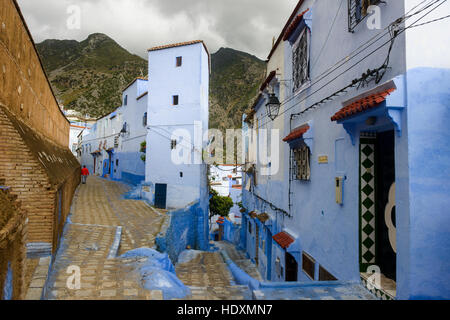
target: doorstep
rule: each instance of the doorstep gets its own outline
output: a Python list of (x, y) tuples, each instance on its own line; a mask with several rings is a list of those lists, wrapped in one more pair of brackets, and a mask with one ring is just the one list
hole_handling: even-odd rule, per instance
[(368, 290), (374, 294), (377, 297), (382, 300), (396, 300), (396, 282), (393, 280), (388, 278), (381, 273), (380, 280), (380, 286), (377, 287), (369, 286), (368, 279), (374, 274), (365, 273), (361, 273), (361, 280), (364, 286)]

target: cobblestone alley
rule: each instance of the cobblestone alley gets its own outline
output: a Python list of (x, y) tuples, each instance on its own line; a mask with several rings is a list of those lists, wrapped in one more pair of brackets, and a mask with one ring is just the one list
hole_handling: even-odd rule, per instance
[[(161, 291), (150, 291), (143, 289), (138, 274), (133, 271), (132, 263), (139, 262), (139, 259), (117, 259), (110, 256), (118, 228), (122, 230), (118, 256), (130, 250), (143, 247), (154, 247), (155, 237), (160, 231), (166, 212), (152, 208), (143, 201), (123, 199), (123, 194), (130, 190), (126, 185), (90, 176), (86, 185), (80, 185), (74, 200), (70, 222), (67, 226), (50, 275), (46, 292), (46, 299), (68, 300), (124, 300), (163, 299)], [(176, 272), (181, 281), (191, 289), (191, 299), (251, 299), (251, 293), (246, 286), (233, 285), (232, 276), (228, 270), (219, 252), (198, 252), (192, 260), (176, 265)], [(69, 266), (79, 267), (81, 272), (81, 289), (73, 290), (68, 288), (67, 281), (70, 276), (67, 272)]]

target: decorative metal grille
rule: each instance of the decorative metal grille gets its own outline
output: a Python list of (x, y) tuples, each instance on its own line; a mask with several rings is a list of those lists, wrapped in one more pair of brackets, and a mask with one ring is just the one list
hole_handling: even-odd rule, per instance
[(349, 32), (353, 32), (357, 25), (362, 21), (368, 16), (368, 9), (370, 5), (375, 5), (379, 3), (385, 1), (377, 0), (348, 0), (348, 16)]
[(310, 150), (308, 146), (304, 146), (293, 150), (293, 180), (300, 180), (309, 181), (311, 173), (310, 172)]
[(301, 36), (297, 42), (294, 46), (293, 51), (293, 71), (294, 91), (298, 90), (309, 78), (309, 72), (308, 49), (308, 32), (306, 27)]

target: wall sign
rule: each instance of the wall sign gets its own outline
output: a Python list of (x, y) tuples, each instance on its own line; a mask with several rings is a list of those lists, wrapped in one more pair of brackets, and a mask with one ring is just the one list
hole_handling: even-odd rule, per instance
[(323, 156), (319, 156), (318, 159), (318, 163), (321, 164), (328, 164), (329, 160), (328, 162), (328, 156), (326, 155), (321, 155)]

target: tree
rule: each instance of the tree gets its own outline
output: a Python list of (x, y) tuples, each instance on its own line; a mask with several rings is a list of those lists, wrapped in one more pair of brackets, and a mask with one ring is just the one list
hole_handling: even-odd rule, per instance
[(216, 215), (219, 215), (223, 217), (227, 217), (228, 216), (231, 209), (234, 205), (233, 200), (229, 197), (223, 197), (218, 194), (215, 190), (211, 189), (210, 194), (211, 192), (212, 196), (210, 200), (210, 218)]

